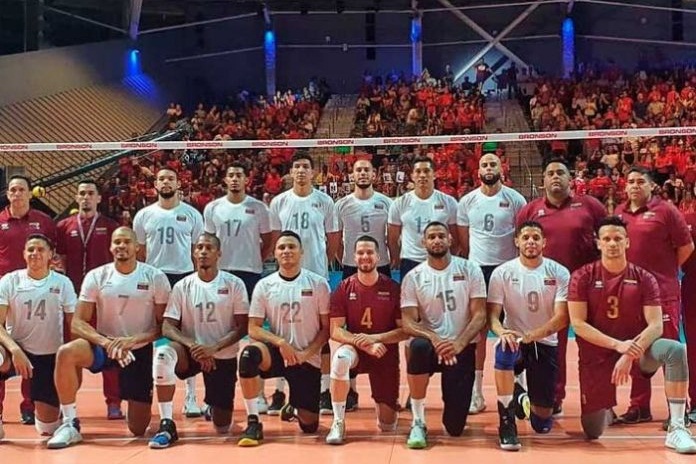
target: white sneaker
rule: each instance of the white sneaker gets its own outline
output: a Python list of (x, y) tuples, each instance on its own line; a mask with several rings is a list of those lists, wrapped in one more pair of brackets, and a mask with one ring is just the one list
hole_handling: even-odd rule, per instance
[(696, 442), (690, 432), (683, 426), (670, 426), (665, 442), (665, 446), (676, 451), (678, 454), (696, 454)]
[(486, 405), (483, 396), (475, 392), (472, 396), (469, 410), (469, 414), (475, 415), (482, 412), (486, 409)]
[(334, 420), (332, 424), (331, 428), (326, 438), (326, 443), (333, 445), (339, 445), (344, 443), (345, 427), (345, 422), (342, 420)]
[(262, 392), (257, 398), (257, 403), (258, 413), (261, 414), (267, 414), (269, 409), (269, 406), (267, 401)]
[(198, 406), (196, 396), (186, 396), (185, 401), (183, 408), (183, 414), (188, 418), (194, 418), (202, 416), (202, 409)]
[(59, 428), (53, 433), (52, 437), (48, 440), (47, 445), (48, 449), (59, 449), (64, 448), (82, 441), (82, 437), (79, 428), (79, 419), (73, 419), (75, 420), (63, 422)]

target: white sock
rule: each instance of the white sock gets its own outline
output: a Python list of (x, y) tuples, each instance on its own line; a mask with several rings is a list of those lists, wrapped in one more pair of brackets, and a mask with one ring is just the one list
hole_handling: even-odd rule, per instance
[(186, 397), (188, 398), (197, 396), (196, 395), (196, 380), (195, 376), (191, 376), (193, 377), (190, 377), (185, 380), (186, 388)]
[(173, 404), (172, 400), (167, 402), (158, 402), (158, 408), (161, 420), (166, 419), (173, 420)]
[(278, 377), (280, 378), (276, 378), (276, 383), (275, 390), (282, 392), (284, 392), (285, 384), (285, 378), (283, 377)]
[(5, 359), (1, 352), (0, 353), (0, 365), (2, 365), (3, 364)]
[(330, 374), (322, 374), (321, 377), (321, 383), (320, 392), (324, 392), (330, 389)]
[(684, 427), (685, 425), (684, 418), (686, 410), (686, 399), (668, 399), (668, 404), (670, 416), (670, 425), (674, 427)]
[(72, 403), (70, 404), (65, 404), (60, 406), (60, 410), (63, 416), (63, 422), (69, 422), (77, 418), (76, 403)]
[(353, 377), (355, 378), (350, 378), (350, 389), (354, 390), (352, 391), (357, 391), (357, 377)]
[(344, 420), (345, 418), (346, 402), (344, 401), (342, 402), (332, 402), (332, 406), (334, 418), (334, 420)]
[(251, 399), (244, 399), (245, 406), (247, 413), (248, 416), (254, 415), (258, 417), (259, 416), (257, 398), (255, 397)]
[(519, 384), (523, 389), (527, 390), (527, 384), (526, 371), (522, 371), (519, 375), (515, 376), (515, 382)]
[(414, 425), (416, 421), (420, 421), (421, 423), (425, 424), (425, 399), (417, 399), (411, 398), (411, 407)]
[(509, 406), (512, 401), (513, 397), (513, 395), (499, 395), (498, 397), (498, 401), (506, 408)]
[(482, 390), (482, 386), (483, 370), (475, 370), (475, 375), (474, 392), (480, 396), (483, 396)]

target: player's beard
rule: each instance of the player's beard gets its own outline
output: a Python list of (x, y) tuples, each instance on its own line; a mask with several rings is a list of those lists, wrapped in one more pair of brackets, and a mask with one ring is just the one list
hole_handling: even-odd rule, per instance
[(431, 257), (440, 259), (444, 257), (448, 254), (449, 250), (447, 248), (443, 248), (441, 251), (436, 251), (431, 249), (427, 250), (428, 253)]
[(357, 187), (362, 190), (366, 190), (372, 187), (372, 183), (371, 181), (367, 181), (367, 183), (365, 184), (356, 183), (356, 187)]
[(365, 263), (363, 264), (359, 264), (358, 266), (359, 272), (367, 274), (372, 272), (377, 268), (376, 264), (372, 263)]
[(173, 198), (176, 194), (176, 190), (174, 189), (170, 190), (172, 191), (164, 191), (158, 190), (158, 194), (161, 198), (165, 199), (169, 199)]
[(495, 174), (490, 177), (490, 178), (485, 175), (480, 175), (479, 177), (482, 183), (486, 185), (490, 186), (494, 185), (499, 182), (501, 178), (500, 174)]

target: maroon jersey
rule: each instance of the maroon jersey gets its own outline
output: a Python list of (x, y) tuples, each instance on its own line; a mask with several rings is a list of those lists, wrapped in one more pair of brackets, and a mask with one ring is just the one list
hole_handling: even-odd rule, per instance
[[(65, 256), (65, 268), (66, 274), (73, 283), (77, 292), (79, 292), (84, 277), (88, 271), (105, 264), (112, 262), (113, 258), (110, 252), (110, 244), (112, 232), (120, 225), (115, 221), (99, 213), (93, 223), (93, 218), (85, 218), (78, 215), (71, 216), (60, 221), (57, 226), (57, 233), (56, 250), (57, 254)], [(77, 221), (81, 221), (82, 229), (82, 235)]]
[(667, 302), (678, 301), (680, 296), (678, 277), (679, 266), (676, 251), (680, 246), (688, 245), (691, 241), (691, 236), (687, 225), (681, 213), (672, 205), (657, 197), (653, 197), (648, 203), (634, 212), (629, 211), (628, 204), (617, 205), (615, 213), (627, 223), (627, 231), (630, 242), (630, 246), (627, 251), (627, 256), (629, 261), (645, 269), (654, 275), (658, 282), (662, 299)]
[[(587, 323), (603, 333), (619, 340), (626, 340), (634, 338), (648, 326), (643, 312), (643, 306), (660, 306), (660, 293), (657, 281), (649, 272), (631, 263), (621, 274), (610, 273), (603, 267), (600, 260), (586, 265), (572, 273), (569, 289), (568, 302), (587, 302)], [(615, 351), (597, 346), (577, 337), (580, 365), (592, 363), (615, 355)]]
[(26, 264), (23, 256), (24, 244), (29, 235), (37, 233), (44, 234), (50, 239), (55, 242), (56, 238), (56, 228), (52, 219), (47, 214), (31, 208), (26, 215), (20, 218), (10, 217), (9, 206), (0, 212), (0, 277), (12, 271), (24, 268)]
[(346, 329), (353, 333), (377, 334), (387, 332), (397, 328), (396, 321), (401, 319), (400, 300), (400, 290), (398, 285), (392, 280), (380, 274), (376, 284), (368, 287), (360, 283), (356, 274), (342, 281), (336, 291), (332, 294), (330, 318), (346, 317)]
[(527, 204), (518, 214), (516, 219), (517, 225), (525, 221), (532, 220), (539, 222), (544, 229), (544, 234), (547, 242), (543, 255), (560, 263), (572, 272), (587, 263), (597, 259), (598, 253), (595, 240), (595, 231), (600, 222), (607, 214), (606, 209), (597, 199), (591, 196), (583, 196), (571, 196), (559, 207), (553, 205), (547, 201), (546, 197), (536, 199)]

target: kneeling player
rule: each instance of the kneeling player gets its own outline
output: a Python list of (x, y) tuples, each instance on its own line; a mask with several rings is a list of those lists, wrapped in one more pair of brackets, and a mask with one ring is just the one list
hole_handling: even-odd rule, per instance
[[(239, 376), (248, 417), (247, 426), (238, 442), (239, 446), (258, 446), (263, 438), (263, 427), (259, 420), (257, 398), (261, 387), (260, 378), (284, 377), (288, 381), (290, 392), (289, 403), (302, 430), (307, 433), (316, 433), (319, 423), (319, 403), (321, 376), (320, 365), (320, 350), (329, 338), (329, 308), (330, 292), (327, 280), (322, 276), (301, 268), (302, 248), (300, 237), (292, 231), (282, 231), (275, 244), (275, 256), (280, 270), (260, 280), (253, 293), (249, 314), (249, 337), (257, 341), (246, 346), (242, 351), (239, 362)], [(264, 329), (263, 324), (267, 319), (270, 328)]]
[[(69, 327), (77, 300), (73, 286), (68, 278), (48, 269), (54, 252), (53, 245), (46, 236), (34, 234), (27, 237), (24, 247), (24, 257), (27, 267), (4, 275), (0, 281), (0, 379), (4, 380), (19, 374), (25, 379), (31, 379), (31, 398), (36, 404), (35, 428), (42, 435), (51, 435), (59, 426), (59, 402), (53, 379), (56, 353), (63, 342), (64, 319)], [(0, 439), (4, 438), (4, 432), (0, 421)]]
[(238, 341), (247, 334), (249, 304), (245, 286), (241, 279), (231, 274), (217, 270), (217, 264), (221, 255), (219, 239), (214, 235), (204, 232), (194, 245), (194, 257), (197, 267), (197, 273), (184, 278), (174, 286), (164, 317), (162, 332), (167, 339), (156, 348), (153, 364), (153, 378), (156, 386), (161, 420), (159, 430), (149, 443), (150, 448), (166, 448), (178, 439), (176, 426), (173, 420), (172, 400), (174, 395), (176, 378), (185, 379), (202, 372), (206, 391), (205, 403), (211, 407), (213, 423), (219, 433), (227, 433), (231, 424), (237, 372)]
[(354, 257), (358, 273), (343, 280), (331, 299), (331, 338), (341, 344), (334, 353), (331, 365), (331, 392), (334, 420), (325, 442), (332, 444), (343, 444), (345, 431), (345, 416), (350, 374), (368, 373), (373, 398), (376, 402), (379, 428), (383, 431), (396, 431), (399, 389), (399, 363), (398, 342), (406, 339), (401, 327), (399, 287), (394, 281), (378, 272), (379, 253), (377, 240), (369, 236), (358, 237), (355, 246)]
[[(500, 338), (495, 349), (495, 377), (498, 396), (498, 410), (500, 418), (499, 435), (500, 447), (505, 450), (519, 450), (521, 446), (517, 436), (515, 415), (521, 419), (527, 416), (519, 400), (525, 392), (520, 385), (514, 383), (514, 369), (526, 370), (528, 382), (528, 399), (531, 404), (530, 422), (533, 429), (539, 433), (547, 433), (552, 429), (555, 382), (558, 374), (557, 349), (557, 332), (568, 325), (567, 294), (570, 275), (567, 269), (558, 263), (542, 256), (545, 242), (542, 226), (534, 221), (523, 222), (517, 229), (514, 240), (520, 256), (501, 265), (493, 271), (488, 289), (488, 313), (492, 331)], [(502, 324), (499, 319), (504, 306), (505, 318)]]
[(657, 281), (651, 274), (627, 261), (626, 253), (629, 243), (625, 224), (619, 217), (608, 217), (601, 222), (598, 231), (598, 247), (601, 253), (601, 260), (585, 265), (572, 274), (568, 299), (570, 319), (577, 336), (579, 352), (579, 369), (581, 400), (581, 421), (585, 435), (590, 439), (598, 439), (612, 419), (611, 408), (616, 405), (616, 386), (628, 382), (632, 372), (650, 378), (660, 367), (665, 369), (665, 389), (670, 415), (670, 421), (665, 446), (685, 455), (696, 453), (696, 443), (684, 425), (688, 372), (685, 346), (676, 341), (662, 338), (662, 314)]

